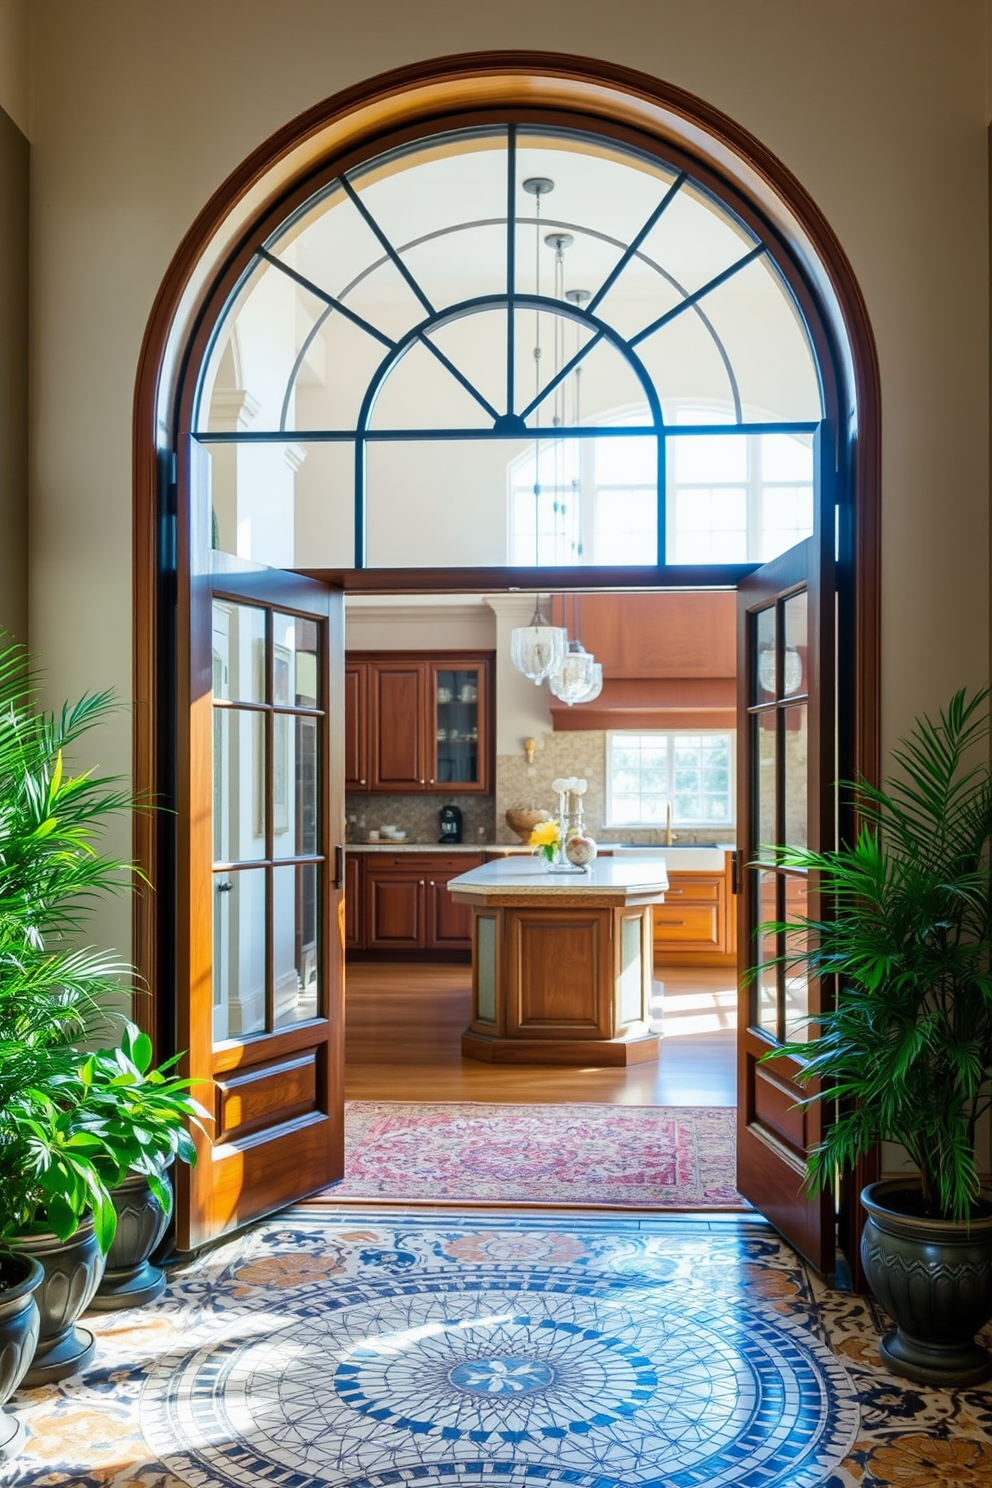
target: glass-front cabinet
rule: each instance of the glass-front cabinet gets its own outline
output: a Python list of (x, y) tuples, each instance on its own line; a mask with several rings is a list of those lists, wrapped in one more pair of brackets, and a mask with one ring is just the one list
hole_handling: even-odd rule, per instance
[(493, 653), (462, 652), (418, 654), (413, 652), (378, 653), (353, 651), (346, 655), (345, 686), (346, 788), (352, 792), (465, 794), (491, 792), (493, 771), (492, 701)]
[(429, 664), (430, 679), (429, 692), (432, 712), (428, 725), (429, 730), (428, 751), (433, 757), (429, 776), (431, 789), (485, 790), (487, 786), (485, 745), (487, 732), (486, 701), (488, 674), (487, 662), (479, 661), (472, 664), (461, 665), (433, 662)]

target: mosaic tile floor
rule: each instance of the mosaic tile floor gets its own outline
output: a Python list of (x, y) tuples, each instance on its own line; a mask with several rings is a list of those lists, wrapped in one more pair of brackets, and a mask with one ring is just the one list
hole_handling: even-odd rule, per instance
[(21, 1458), (0, 1470), (0, 1483), (21, 1488), (181, 1488), (451, 1488), (455, 1485), (600, 1488), (986, 1488), (992, 1483), (992, 1389), (953, 1394), (912, 1388), (881, 1371), (875, 1349), (878, 1321), (867, 1301), (823, 1288), (761, 1222), (736, 1217), (519, 1216), (352, 1209), (291, 1211), (173, 1271), (166, 1296), (145, 1310), (90, 1319), (99, 1335), (98, 1359), (85, 1376), (15, 1398), (29, 1435)]

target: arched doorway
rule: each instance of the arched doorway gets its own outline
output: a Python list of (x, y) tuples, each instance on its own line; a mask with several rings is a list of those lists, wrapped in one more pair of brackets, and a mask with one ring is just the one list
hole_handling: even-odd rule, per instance
[[(393, 543), (389, 523), (376, 526), (374, 450), (382, 451), (381, 489), (402, 444), (409, 469), (429, 442), (536, 450), (563, 450), (570, 426), (542, 414), (581, 363), (612, 355), (622, 362), (627, 391), (607, 398), (574, 446), (612, 439), (649, 441), (655, 454), (654, 529), (635, 529), (629, 552), (599, 564), (594, 543), (557, 530), (553, 588), (736, 585), (747, 580), (756, 594), (744, 632), (760, 647), (761, 614), (784, 617), (773, 641), (779, 683), (761, 700), (745, 692), (744, 713), (784, 719), (786, 607), (799, 594), (814, 596), (823, 706), (814, 710), (820, 774), (810, 799), (833, 787), (832, 739), (840, 738), (841, 774), (875, 774), (878, 407), (872, 340), (855, 282), (836, 240), (797, 182), (745, 132), (699, 101), (640, 75), (568, 57), (500, 56), (444, 59), (383, 77), (327, 102), (268, 142), (219, 191), (177, 254), (149, 323), (136, 395), (137, 783), (176, 804), (175, 832), (159, 818), (138, 824), (137, 852), (160, 891), (138, 905), (135, 946), (154, 992), (159, 1040), (190, 1049), (191, 1068), (215, 1082), (220, 1141), (183, 1198), (190, 1244), (330, 1180), (341, 1134), (334, 1087), (339, 1036), (333, 996), (340, 952), (330, 931), (340, 907), (336, 786), (330, 770), (312, 832), (278, 844), (272, 801), (258, 810), (247, 857), (220, 844), (210, 776), (241, 751), (256, 756), (263, 797), (274, 796), (280, 737), (316, 730), (311, 752), (329, 757), (339, 705), (333, 590), (548, 589), (547, 550), (541, 544), (540, 477), (534, 480), (535, 544), (498, 562), (470, 544), (438, 566), (408, 555), (422, 511)], [(680, 440), (745, 440), (779, 434), (818, 439), (815, 498), (800, 566), (755, 579), (759, 557), (780, 554), (747, 530), (735, 561), (689, 561), (679, 551), (666, 447)], [(459, 159), (470, 146), (504, 184), (502, 203), (446, 225), (445, 236), (474, 232), (473, 260), (487, 263), (483, 233), (501, 239), (503, 283), (489, 294), (439, 296), (416, 276), (417, 253), (442, 232), (389, 234), (369, 203), (410, 167)], [(240, 537), (241, 509), (211, 499), (208, 451), (278, 450), (291, 461), (310, 437), (325, 450), (344, 448), (351, 477), (330, 471), (323, 491), (348, 493), (324, 529), (332, 540), (317, 561), (276, 530), (267, 549)], [(550, 238), (577, 237), (599, 272), (582, 302), (525, 282), (519, 231), (540, 247), (547, 150), (577, 150), (632, 173), (647, 191), (624, 233), (590, 224), (574, 211), (543, 219)], [(721, 285), (754, 269), (791, 305), (817, 399), (786, 410), (743, 390), (711, 309)], [(677, 200), (719, 217), (733, 243), (696, 280), (657, 272), (658, 312), (625, 331), (604, 307), (624, 276), (658, 268), (650, 234), (664, 230)], [(246, 430), (238, 400), (252, 304), (261, 284), (310, 297), (311, 311), (291, 339), (266, 428)], [(323, 905), (319, 1016), (280, 1016), (275, 995), (274, 903), (287, 892), (300, 926), (312, 901)], [(319, 427), (300, 427), (294, 409), (302, 371), (330, 312), (334, 325), (359, 336), (341, 356), (355, 371), (344, 390), (356, 405), (346, 422), (329, 409)], [(663, 373), (644, 362), (664, 329), (692, 323), (727, 378), (721, 407), (709, 387), (688, 388), (682, 402), (692, 421), (665, 418)], [(263, 925), (264, 995), (217, 1031), (217, 997), (225, 1006), (231, 960), (217, 940), (237, 903), (239, 923)], [(312, 244), (339, 207), (377, 248), (347, 289), (321, 281)], [(460, 419), (375, 423), (401, 377), (444, 376), (467, 410)], [(520, 394), (520, 329), (546, 316), (556, 356), (531, 397)], [(798, 1156), (745, 1100), (744, 1130), (789, 1186)], [(238, 691), (214, 687), (232, 643), (232, 615), (251, 632)], [(355, 292), (371, 264), (394, 285), (379, 301), (408, 308), (378, 322)], [(465, 370), (475, 345), (459, 335), (488, 316), (505, 355), (494, 377), (486, 356)], [(243, 1116), (245, 1080), (276, 1093), (274, 1122)], [(323, 591), (285, 572), (270, 582), (252, 566), (260, 561), (319, 576)], [(781, 986), (774, 1020), (754, 1016), (759, 1042), (782, 1037)], [(292, 656), (298, 687), (282, 693), (276, 672)], [(755, 924), (762, 894), (755, 876), (744, 923)], [(839, 705), (833, 705), (835, 615)], [(618, 421), (617, 404), (645, 412)], [(757, 789), (746, 762), (743, 795)], [(804, 381), (794, 369), (785, 398)]]

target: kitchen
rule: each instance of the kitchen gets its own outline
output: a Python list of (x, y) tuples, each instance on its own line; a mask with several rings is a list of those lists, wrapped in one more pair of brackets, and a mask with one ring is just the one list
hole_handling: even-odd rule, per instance
[[(510, 659), (512, 630), (531, 622), (535, 596), (349, 597), (346, 614), (346, 940), (348, 975), (348, 1093), (352, 1098), (409, 1099), (411, 1089), (448, 1081), (455, 1100), (470, 1086), (476, 1099), (535, 1099), (522, 1085), (522, 1072), (487, 1066), (466, 1069), (459, 1045), (470, 1014), (471, 910), (448, 892), (449, 881), (485, 861), (529, 850), (505, 819), (517, 807), (556, 808), (555, 778), (576, 775), (586, 779), (585, 825), (606, 853), (666, 851), (670, 883), (665, 902), (654, 907), (652, 1030), (666, 1029), (661, 1059), (654, 1065), (568, 1074), (555, 1057), (535, 1072), (544, 1098), (625, 1100), (632, 1103), (733, 1104), (736, 920), (732, 886), (736, 637), (735, 597), (731, 592), (678, 592), (543, 598), (550, 620), (567, 627), (603, 665), (603, 689), (595, 701), (570, 707), (517, 671)], [(674, 775), (638, 804), (614, 791), (625, 741), (653, 743), (660, 737), (721, 746), (722, 775), (701, 805), (710, 822), (676, 820), (666, 833), (666, 808), (687, 799), (672, 790)], [(423, 1018), (438, 1034), (426, 1049), (416, 1031)], [(421, 986), (421, 1000), (391, 996), (391, 988)]]

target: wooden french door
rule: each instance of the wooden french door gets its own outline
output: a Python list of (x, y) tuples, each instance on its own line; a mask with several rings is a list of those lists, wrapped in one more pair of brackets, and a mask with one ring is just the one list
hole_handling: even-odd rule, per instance
[(343, 1175), (343, 596), (320, 583), (204, 548), (191, 602), (188, 814), (180, 858), (180, 894), (188, 915), (180, 933), (179, 1047), (188, 1050), (188, 1071), (199, 1083), (195, 1092), (212, 1117), (208, 1134), (196, 1132), (198, 1163), (178, 1174), (177, 1240), (185, 1250), (326, 1186)]
[(819, 915), (818, 889), (806, 873), (777, 866), (769, 849), (782, 844), (824, 849), (833, 844), (835, 827), (834, 590), (832, 558), (814, 536), (762, 567), (740, 585), (738, 617), (739, 899), (738, 931), (741, 978), (738, 1045), (738, 1188), (821, 1273), (831, 1271), (835, 1248), (834, 1197), (829, 1191), (812, 1197), (803, 1189), (806, 1152), (821, 1139), (824, 1114), (820, 1105), (801, 1109), (796, 1061), (784, 1057), (762, 1060), (785, 1040), (802, 1039), (807, 1016), (816, 1014), (829, 990), (775, 961), (788, 950), (794, 932), (757, 933), (763, 923)]

